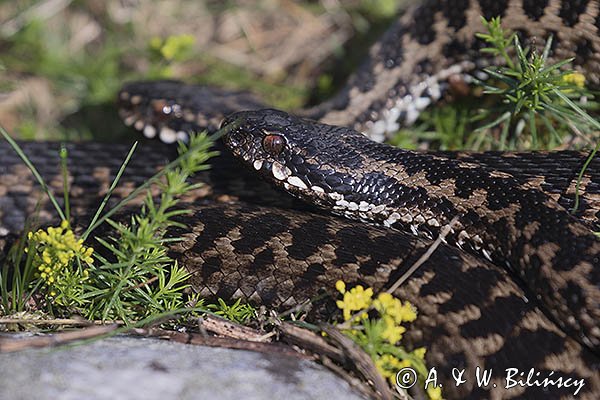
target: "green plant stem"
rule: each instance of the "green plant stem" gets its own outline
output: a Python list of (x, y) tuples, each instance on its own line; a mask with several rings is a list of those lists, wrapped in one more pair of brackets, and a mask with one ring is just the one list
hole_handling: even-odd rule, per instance
[(66, 220), (69, 221), (70, 219), (70, 213), (69, 192), (68, 171), (67, 164), (67, 160), (68, 152), (66, 146), (62, 143), (60, 151), (61, 168), (63, 179), (63, 195), (65, 212)]

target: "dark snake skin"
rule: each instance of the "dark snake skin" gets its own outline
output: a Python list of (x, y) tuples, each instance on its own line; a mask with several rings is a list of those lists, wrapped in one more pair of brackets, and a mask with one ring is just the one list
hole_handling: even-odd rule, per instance
[[(532, 367), (540, 380), (548, 376), (585, 380), (577, 398), (600, 398), (600, 359), (598, 355), (598, 244), (588, 231), (598, 223), (598, 156), (583, 180), (584, 198), (575, 218), (562, 208), (573, 205), (575, 178), (586, 156), (575, 153), (525, 154), (399, 153), (363, 140), (345, 128), (332, 128), (278, 114), (278, 124), (291, 118), (295, 123), (269, 132), (285, 134), (290, 130), (330, 131), (347, 136), (331, 154), (342, 154), (353, 141), (365, 147), (354, 157), (327, 159), (327, 154), (312, 154), (313, 164), (346, 174), (352, 161), (358, 166), (358, 179), (378, 173), (391, 190), (382, 192), (379, 180), (368, 190), (345, 182), (346, 177), (319, 178), (323, 188), (340, 190), (349, 212), (350, 203), (377, 207), (375, 200), (387, 196), (392, 207), (416, 205), (425, 212), (417, 230), (431, 236), (454, 215), (461, 215), (460, 228), (470, 236), (463, 246), (484, 249), (491, 244), (489, 256), (496, 264), (444, 244), (394, 293), (418, 306), (419, 316), (406, 335), (409, 345), (428, 347), (427, 365), (438, 368), (445, 398), (573, 398), (574, 387), (518, 386), (507, 391), (503, 379), (505, 368), (517, 368), (526, 375)], [(332, 292), (336, 279), (365, 284), (380, 290), (390, 286), (429, 246), (428, 240), (397, 231), (324, 215), (258, 183), (250, 173), (237, 170), (226, 155), (213, 160), (213, 170), (197, 177), (208, 185), (187, 197), (196, 204), (195, 213), (184, 221), (190, 229), (170, 232), (186, 239), (172, 248), (172, 254), (194, 274), (193, 285), (202, 295), (241, 298), (260, 304), (283, 309), (321, 293), (320, 289)], [(473, 33), (482, 29), (478, 16), (502, 15), (505, 25), (521, 33), (525, 41), (535, 35), (537, 46), (552, 32), (556, 58), (575, 57), (574, 63), (594, 86), (598, 84), (600, 7), (597, 1), (492, 1), (432, 0), (408, 10), (372, 48), (369, 58), (339, 94), (327, 103), (298, 112), (322, 122), (352, 127), (379, 141), (403, 123), (410, 123), (422, 108), (441, 97), (451, 76), (462, 76), (491, 61), (481, 58)], [(119, 94), (120, 113), (125, 122), (149, 137), (157, 136), (167, 143), (186, 136), (189, 130), (218, 127), (224, 115), (241, 110), (255, 110), (265, 107), (250, 95), (168, 81), (128, 83)], [(23, 216), (36, 205), (31, 177), (4, 146), (0, 146), (0, 247), (22, 228)], [(73, 159), (75, 209), (85, 210), (107, 187), (118, 150), (117, 146), (72, 145), (71, 155), (85, 160), (81, 169)], [(123, 195), (172, 154), (172, 150), (144, 144), (133, 164), (124, 179)], [(477, 387), (473, 378), (476, 367), (493, 369), (495, 387)], [(264, 114), (245, 114), (241, 121), (260, 116), (245, 128), (273, 128), (272, 121), (265, 125)], [(466, 368), (469, 382), (458, 387), (453, 386), (452, 368)], [(28, 144), (30, 154), (39, 154), (38, 162), (49, 159), (45, 145)], [(45, 175), (59, 188), (58, 170), (46, 163)], [(287, 168), (295, 173), (305, 173), (297, 161)], [(447, 241), (461, 242), (459, 228)], [(345, 184), (358, 192), (345, 193)], [(513, 269), (506, 270), (503, 261), (508, 261)], [(289, 174), (282, 166), (276, 174)], [(398, 173), (408, 180), (398, 183)], [(89, 163), (91, 151), (98, 158)]]
[[(553, 371), (566, 379), (585, 379), (585, 385), (576, 398), (595, 399), (600, 392), (599, 357), (568, 336), (541, 311), (505, 270), (443, 244), (394, 294), (418, 306), (418, 317), (405, 334), (403, 341), (410, 348), (427, 345), (426, 359), (429, 367), (437, 368), (445, 399), (519, 398), (530, 399), (572, 398), (573, 388), (518, 387), (507, 390), (503, 378), (506, 368), (516, 368), (527, 373), (533, 368), (541, 381)], [(337, 278), (351, 284), (369, 285), (377, 292), (390, 287), (427, 249), (430, 243), (408, 234), (328, 216), (241, 204), (237, 205), (199, 205), (194, 215), (183, 219), (192, 229), (174, 230), (172, 234), (184, 237), (184, 241), (174, 246), (171, 255), (193, 272), (192, 284), (203, 297), (241, 298), (283, 310), (308, 299), (316, 298), (324, 292), (332, 293)], [(493, 380), (488, 387), (477, 387), (474, 379), (476, 367), (493, 370)], [(467, 383), (456, 388), (452, 377), (453, 368), (466, 369)], [(317, 302), (314, 307), (331, 309)]]
[[(193, 272), (192, 285), (205, 297), (241, 298), (281, 310), (327, 291), (331, 294), (336, 280), (341, 277), (349, 284), (366, 284), (378, 289), (386, 287), (409, 268), (430, 244), (425, 240), (387, 229), (318, 214), (278, 193), (235, 166), (227, 153), (211, 160), (212, 170), (200, 173), (195, 179), (206, 184), (185, 199), (194, 203), (195, 213), (182, 220), (190, 229), (172, 231), (170, 235), (182, 235), (185, 240), (172, 248), (171, 255)], [(544, 377), (552, 371), (566, 378), (586, 380), (579, 396), (594, 399), (600, 389), (597, 371), (600, 366), (599, 358), (567, 335), (539, 309), (532, 297), (514, 282), (504, 269), (444, 245), (394, 294), (417, 304), (419, 316), (407, 332), (407, 345), (428, 347), (427, 362), (439, 370), (441, 381), (449, 386), (443, 391), (446, 398), (484, 398), (491, 395), (503, 397), (547, 398), (548, 392), (536, 387), (505, 390), (500, 381), (506, 368), (535, 369)], [(447, 153), (443, 155), (491, 165), (524, 181), (544, 182), (540, 185), (562, 201), (569, 201), (574, 179), (585, 159), (584, 152), (513, 154), (491, 153)], [(71, 188), (71, 205), (75, 215), (85, 215), (95, 208), (108, 188), (128, 150), (128, 145), (82, 143), (68, 144)], [(21, 229), (26, 215), (31, 215), (39, 199), (45, 199), (32, 176), (9, 146), (3, 141), (0, 145), (0, 229), (15, 234)], [(140, 145), (115, 192), (116, 200), (125, 196), (174, 156), (173, 148), (148, 141)], [(22, 147), (57, 193), (61, 190), (57, 143), (22, 142)], [(499, 389), (477, 388), (473, 381), (456, 388), (452, 384), (452, 368), (466, 368), (471, 377), (477, 367), (494, 369)], [(594, 216), (598, 209), (596, 200), (600, 194), (600, 158), (595, 158), (586, 175), (582, 203), (597, 206), (582, 209), (582, 215)], [(543, 177), (519, 169), (531, 162), (549, 172)], [(44, 222), (54, 219), (51, 206), (44, 202), (40, 216)], [(551, 388), (552, 398), (569, 397), (573, 390)], [(2, 234), (0, 238), (0, 248), (14, 236)], [(571, 180), (565, 170), (570, 166)]]
[[(574, 151), (555, 152), (506, 153), (500, 152), (471, 153), (467, 152), (437, 152), (440, 156), (474, 162), (513, 175), (521, 182), (535, 185), (569, 210), (573, 205), (577, 175), (587, 157), (587, 153)], [(79, 143), (67, 143), (71, 205), (75, 216), (84, 215), (102, 200), (131, 145), (110, 143), (83, 142)], [(55, 213), (43, 192), (30, 172), (7, 142), (0, 142), (0, 240), (23, 229), (27, 217), (33, 214), (39, 202), (40, 208), (39, 218), (41, 223), (54, 221)], [(196, 198), (217, 201), (239, 200), (262, 205), (303, 210), (306, 206), (285, 194), (275, 190), (252, 172), (239, 169), (232, 157), (220, 147), (221, 155), (211, 159), (211, 170), (196, 175), (195, 180), (204, 183), (204, 187), (192, 193), (187, 199), (193, 202)], [(112, 204), (124, 197), (151, 176), (176, 155), (175, 148), (152, 141), (140, 143), (115, 192)], [(56, 142), (19, 142), (25, 153), (32, 161), (44, 179), (57, 194), (62, 192), (62, 184), (58, 154), (61, 145)], [(600, 157), (596, 157), (589, 166), (580, 189), (580, 206), (575, 215), (593, 229), (600, 230)], [(57, 199), (61, 205), (63, 201), (59, 195)]]
[[(523, 279), (563, 328), (597, 351), (600, 350), (600, 268), (600, 242), (586, 226), (578, 222), (563, 208), (542, 192), (521, 183), (508, 174), (483, 168), (478, 165), (405, 150), (372, 141), (361, 133), (346, 128), (327, 125), (295, 117), (279, 110), (266, 110), (234, 113), (225, 119), (224, 125), (236, 124), (223, 139), (234, 155), (275, 185), (304, 200), (331, 212), (354, 219), (377, 223), (430, 238), (437, 236), (441, 228), (458, 215), (458, 222), (448, 238), (449, 243), (484, 256), (498, 265), (505, 265)], [(269, 139), (277, 139), (282, 143), (280, 148), (272, 149), (268, 146)]]

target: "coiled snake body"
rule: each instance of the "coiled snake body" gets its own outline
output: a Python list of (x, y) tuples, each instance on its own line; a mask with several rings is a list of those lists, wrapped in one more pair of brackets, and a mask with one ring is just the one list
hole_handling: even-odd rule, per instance
[[(395, 293), (415, 303), (420, 315), (405, 337), (410, 344), (428, 346), (427, 362), (438, 369), (447, 398), (568, 398), (574, 394), (573, 385), (520, 385), (507, 389), (503, 376), (506, 368), (516, 368), (541, 380), (548, 376), (585, 382), (577, 396), (591, 399), (600, 397), (600, 243), (591, 232), (599, 202), (600, 187), (593, 174), (600, 168), (596, 159), (585, 177), (583, 209), (576, 218), (565, 209), (573, 199), (573, 183), (585, 156), (577, 153), (503, 155), (495, 154), (425, 154), (400, 150), (374, 142), (350, 128), (365, 132), (377, 141), (404, 122), (411, 122), (421, 109), (441, 96), (451, 75), (466, 73), (488, 62), (479, 55), (473, 33), (482, 30), (479, 17), (501, 15), (505, 24), (527, 37), (545, 38), (554, 26), (556, 57), (576, 56), (575, 63), (595, 85), (599, 82), (600, 8), (598, 1), (429, 1), (406, 12), (373, 48), (370, 57), (336, 98), (322, 105), (298, 113), (318, 119), (319, 123), (273, 110), (246, 111), (226, 117), (224, 125), (233, 127), (223, 141), (243, 163), (286, 191), (329, 212), (385, 225), (375, 226), (304, 210), (288, 198), (266, 188), (259, 190), (250, 173), (229, 186), (220, 179), (235, 172), (226, 158), (215, 161), (212, 172), (198, 177), (209, 184), (195, 194), (198, 205), (193, 217), (184, 219), (189, 229), (172, 231), (186, 239), (172, 247), (172, 254), (193, 272), (193, 285), (203, 296), (242, 297), (272, 307), (290, 306), (316, 295), (321, 288), (331, 291), (337, 279), (366, 284), (379, 291), (388, 288), (421, 255), (443, 227), (458, 217), (444, 244)], [(250, 95), (164, 81), (127, 84), (119, 95), (123, 120), (149, 137), (158, 136), (169, 143), (198, 128), (216, 128), (225, 114), (241, 110), (255, 110), (265, 107)], [(1, 163), (0, 204), (13, 206), (0, 211), (0, 234), (16, 232), (26, 208), (16, 200), (19, 194), (31, 195), (31, 185), (16, 192), (10, 178), (27, 175), (6, 154)], [(95, 151), (109, 154), (75, 179), (74, 185), (99, 193), (111, 174), (106, 169), (116, 149), (98, 146)], [(144, 154), (153, 158), (129, 169), (124, 183), (139, 181), (171, 154), (169, 149), (152, 146)], [(458, 387), (452, 385), (452, 368), (466, 368), (473, 378), (476, 367), (495, 370), (491, 385), (479, 388), (474, 379)], [(251, 204), (271, 199), (269, 204), (287, 204), (287, 210)], [(538, 164), (550, 167), (541, 174), (522, 167)], [(71, 157), (85, 159), (85, 145), (79, 153), (75, 147)], [(32, 143), (28, 151), (33, 155), (46, 154)], [(227, 204), (233, 197), (250, 203)], [(81, 208), (89, 202), (82, 189)]]

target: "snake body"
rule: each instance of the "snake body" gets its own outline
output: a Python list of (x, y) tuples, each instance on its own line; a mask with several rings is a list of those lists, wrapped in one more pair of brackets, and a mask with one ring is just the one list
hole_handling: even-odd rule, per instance
[(225, 119), (224, 127), (237, 121), (237, 125), (223, 139), (234, 155), (278, 186), (299, 197), (332, 212), (354, 219), (369, 221), (432, 238), (439, 234), (439, 228), (449, 223), (455, 215), (460, 218), (448, 240), (459, 247), (478, 252), (497, 264), (505, 264), (527, 281), (562, 327), (596, 350), (600, 350), (600, 268), (600, 242), (587, 227), (578, 222), (561, 207), (542, 192), (520, 183), (509, 174), (483, 168), (477, 165), (404, 150), (375, 142), (354, 130), (304, 120), (280, 111), (266, 110), (234, 113)]
[[(555, 373), (566, 379), (585, 381), (577, 396), (594, 399), (599, 397), (600, 242), (589, 233), (598, 221), (600, 187), (597, 157), (584, 178), (582, 206), (575, 217), (565, 211), (574, 201), (574, 180), (586, 156), (578, 153), (512, 154), (413, 153), (375, 143), (402, 124), (411, 122), (423, 107), (441, 98), (452, 76), (464, 77), (492, 61), (481, 56), (474, 33), (483, 30), (479, 17), (502, 16), (505, 26), (520, 33), (525, 42), (536, 36), (538, 46), (552, 32), (556, 58), (575, 57), (574, 63), (595, 86), (599, 82), (600, 10), (599, 1), (459, 0), (431, 0), (409, 9), (373, 47), (367, 60), (339, 94), (324, 104), (297, 112), (318, 122), (271, 110), (246, 112), (228, 117), (225, 123), (235, 127), (224, 140), (237, 158), (282, 188), (325, 211), (299, 203), (255, 181), (251, 172), (239, 173), (226, 156), (216, 159), (212, 171), (197, 178), (207, 185), (188, 196), (196, 212), (183, 220), (189, 228), (170, 232), (185, 239), (173, 246), (170, 253), (193, 273), (193, 285), (202, 295), (244, 299), (276, 308), (292, 306), (317, 295), (322, 288), (331, 292), (337, 279), (382, 290), (390, 286), (422, 255), (443, 227), (455, 217), (459, 219), (444, 245), (394, 293), (418, 306), (419, 317), (405, 337), (411, 345), (428, 347), (427, 363), (438, 368), (447, 398), (570, 398), (574, 387), (527, 385), (506, 389), (500, 371), (515, 367), (527, 374), (532, 367), (541, 379)], [(190, 130), (216, 129), (225, 115), (242, 110), (259, 110), (265, 106), (251, 95), (169, 81), (128, 83), (119, 94), (120, 113), (125, 122), (149, 137), (157, 136), (168, 143), (185, 137)], [(85, 209), (107, 189), (110, 176), (119, 167), (115, 145), (72, 145), (73, 208)], [(0, 150), (0, 246), (23, 227), (23, 216), (34, 207), (32, 178), (3, 145)], [(148, 144), (123, 177), (123, 195), (172, 155), (173, 150)], [(494, 386), (478, 387), (474, 378), (475, 367), (495, 369)], [(49, 160), (48, 146), (28, 144), (26, 150), (37, 164)], [(465, 368), (472, 379), (462, 386), (452, 386), (452, 368)], [(331, 216), (330, 212), (353, 218), (407, 229), (409, 233)], [(59, 186), (58, 170), (46, 165), (43, 175)], [(89, 152), (107, 155), (89, 165)], [(526, 168), (545, 166), (541, 173)], [(88, 162), (77, 168), (79, 158)]]
[[(515, 387), (507, 389), (503, 378), (507, 368), (515, 368), (527, 375), (530, 370), (541, 380), (554, 374), (573, 379), (583, 379), (586, 385), (576, 398), (596, 398), (600, 390), (598, 371), (600, 358), (564, 333), (538, 306), (504, 269), (442, 244), (433, 254), (394, 294), (417, 305), (418, 317), (403, 336), (403, 343), (409, 347), (427, 346), (427, 365), (436, 368), (445, 399), (517, 398), (536, 399), (574, 397), (572, 388)], [(401, 232), (318, 214), (245, 204), (209, 205), (199, 204), (193, 215), (180, 219), (189, 225), (192, 220), (191, 229), (175, 229), (172, 234), (185, 239), (174, 246), (171, 255), (193, 272), (192, 284), (204, 298), (239, 298), (285, 311), (303, 301), (322, 297), (323, 291), (331, 293), (336, 281), (341, 278), (350, 285), (367, 285), (378, 291), (387, 289), (410, 268), (427, 250), (431, 243)], [(490, 386), (478, 387), (474, 379), (477, 368), (494, 370)], [(320, 312), (312, 318), (329, 317), (335, 305), (317, 303), (313, 305)], [(467, 383), (456, 387), (453, 380), (454, 368), (465, 371)]]
[[(205, 185), (186, 197), (195, 213), (180, 220), (189, 228), (170, 231), (171, 235), (184, 237), (183, 241), (172, 247), (171, 255), (192, 272), (192, 285), (204, 298), (238, 298), (282, 310), (306, 300), (320, 296), (323, 290), (332, 292), (336, 280), (341, 278), (350, 285), (363, 283), (381, 291), (406, 272), (429, 247), (429, 242), (401, 232), (315, 213), (264, 185), (250, 174), (235, 168), (226, 153), (212, 160), (213, 168), (194, 178)], [(598, 373), (600, 359), (586, 347), (567, 335), (538, 306), (533, 296), (522, 288), (505, 269), (444, 245), (393, 294), (417, 304), (419, 316), (406, 333), (406, 344), (411, 347), (427, 346), (427, 364), (437, 368), (441, 382), (449, 385), (444, 391), (445, 398), (522, 398), (570, 397), (573, 393), (573, 388), (518, 387), (505, 391), (502, 375), (505, 368), (516, 368), (527, 373), (532, 367), (544, 377), (553, 372), (563, 377), (586, 381), (579, 397), (595, 399), (600, 388)], [(486, 153), (470, 154), (452, 153), (452, 157), (477, 162), (514, 175), (522, 182), (540, 182), (544, 192), (570, 205), (573, 182), (587, 155), (575, 152), (510, 154)], [(128, 150), (128, 145), (83, 143), (68, 145), (73, 215), (89, 214), (102, 199)], [(35, 179), (5, 142), (0, 147), (3, 162), (0, 171), (0, 229), (14, 234), (21, 230), (26, 216), (31, 214), (45, 196), (35, 184)], [(134, 155), (115, 193), (117, 199), (126, 195), (175, 155), (172, 148), (145, 142)], [(62, 189), (57, 143), (24, 142), (20, 145), (37, 166), (44, 179), (58, 192)], [(452, 385), (452, 368), (465, 369), (467, 376), (474, 376), (476, 367), (495, 370), (494, 381), (499, 387), (478, 388), (473, 379), (457, 388)], [(593, 205), (600, 192), (600, 161), (597, 157), (591, 164), (585, 178), (588, 182), (583, 193), (584, 204)], [(549, 171), (544, 177), (521, 170), (532, 160)], [(42, 204), (40, 216), (45, 222), (51, 218), (51, 204)], [(317, 305), (320, 314), (331, 315), (332, 307)], [(583, 214), (593, 216), (598, 208), (584, 206)], [(0, 247), (12, 238), (3, 234), (0, 238)], [(571, 180), (562, 169), (571, 165)]]

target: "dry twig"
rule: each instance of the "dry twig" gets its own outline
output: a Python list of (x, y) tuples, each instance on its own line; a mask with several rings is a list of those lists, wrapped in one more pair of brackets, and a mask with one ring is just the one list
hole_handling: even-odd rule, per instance
[(75, 341), (83, 340), (102, 337), (111, 333), (120, 327), (116, 323), (110, 325), (89, 327), (68, 332), (64, 332), (48, 335), (30, 337), (14, 339), (15, 338), (0, 337), (0, 353), (20, 351), (25, 349), (56, 346), (63, 345)]

